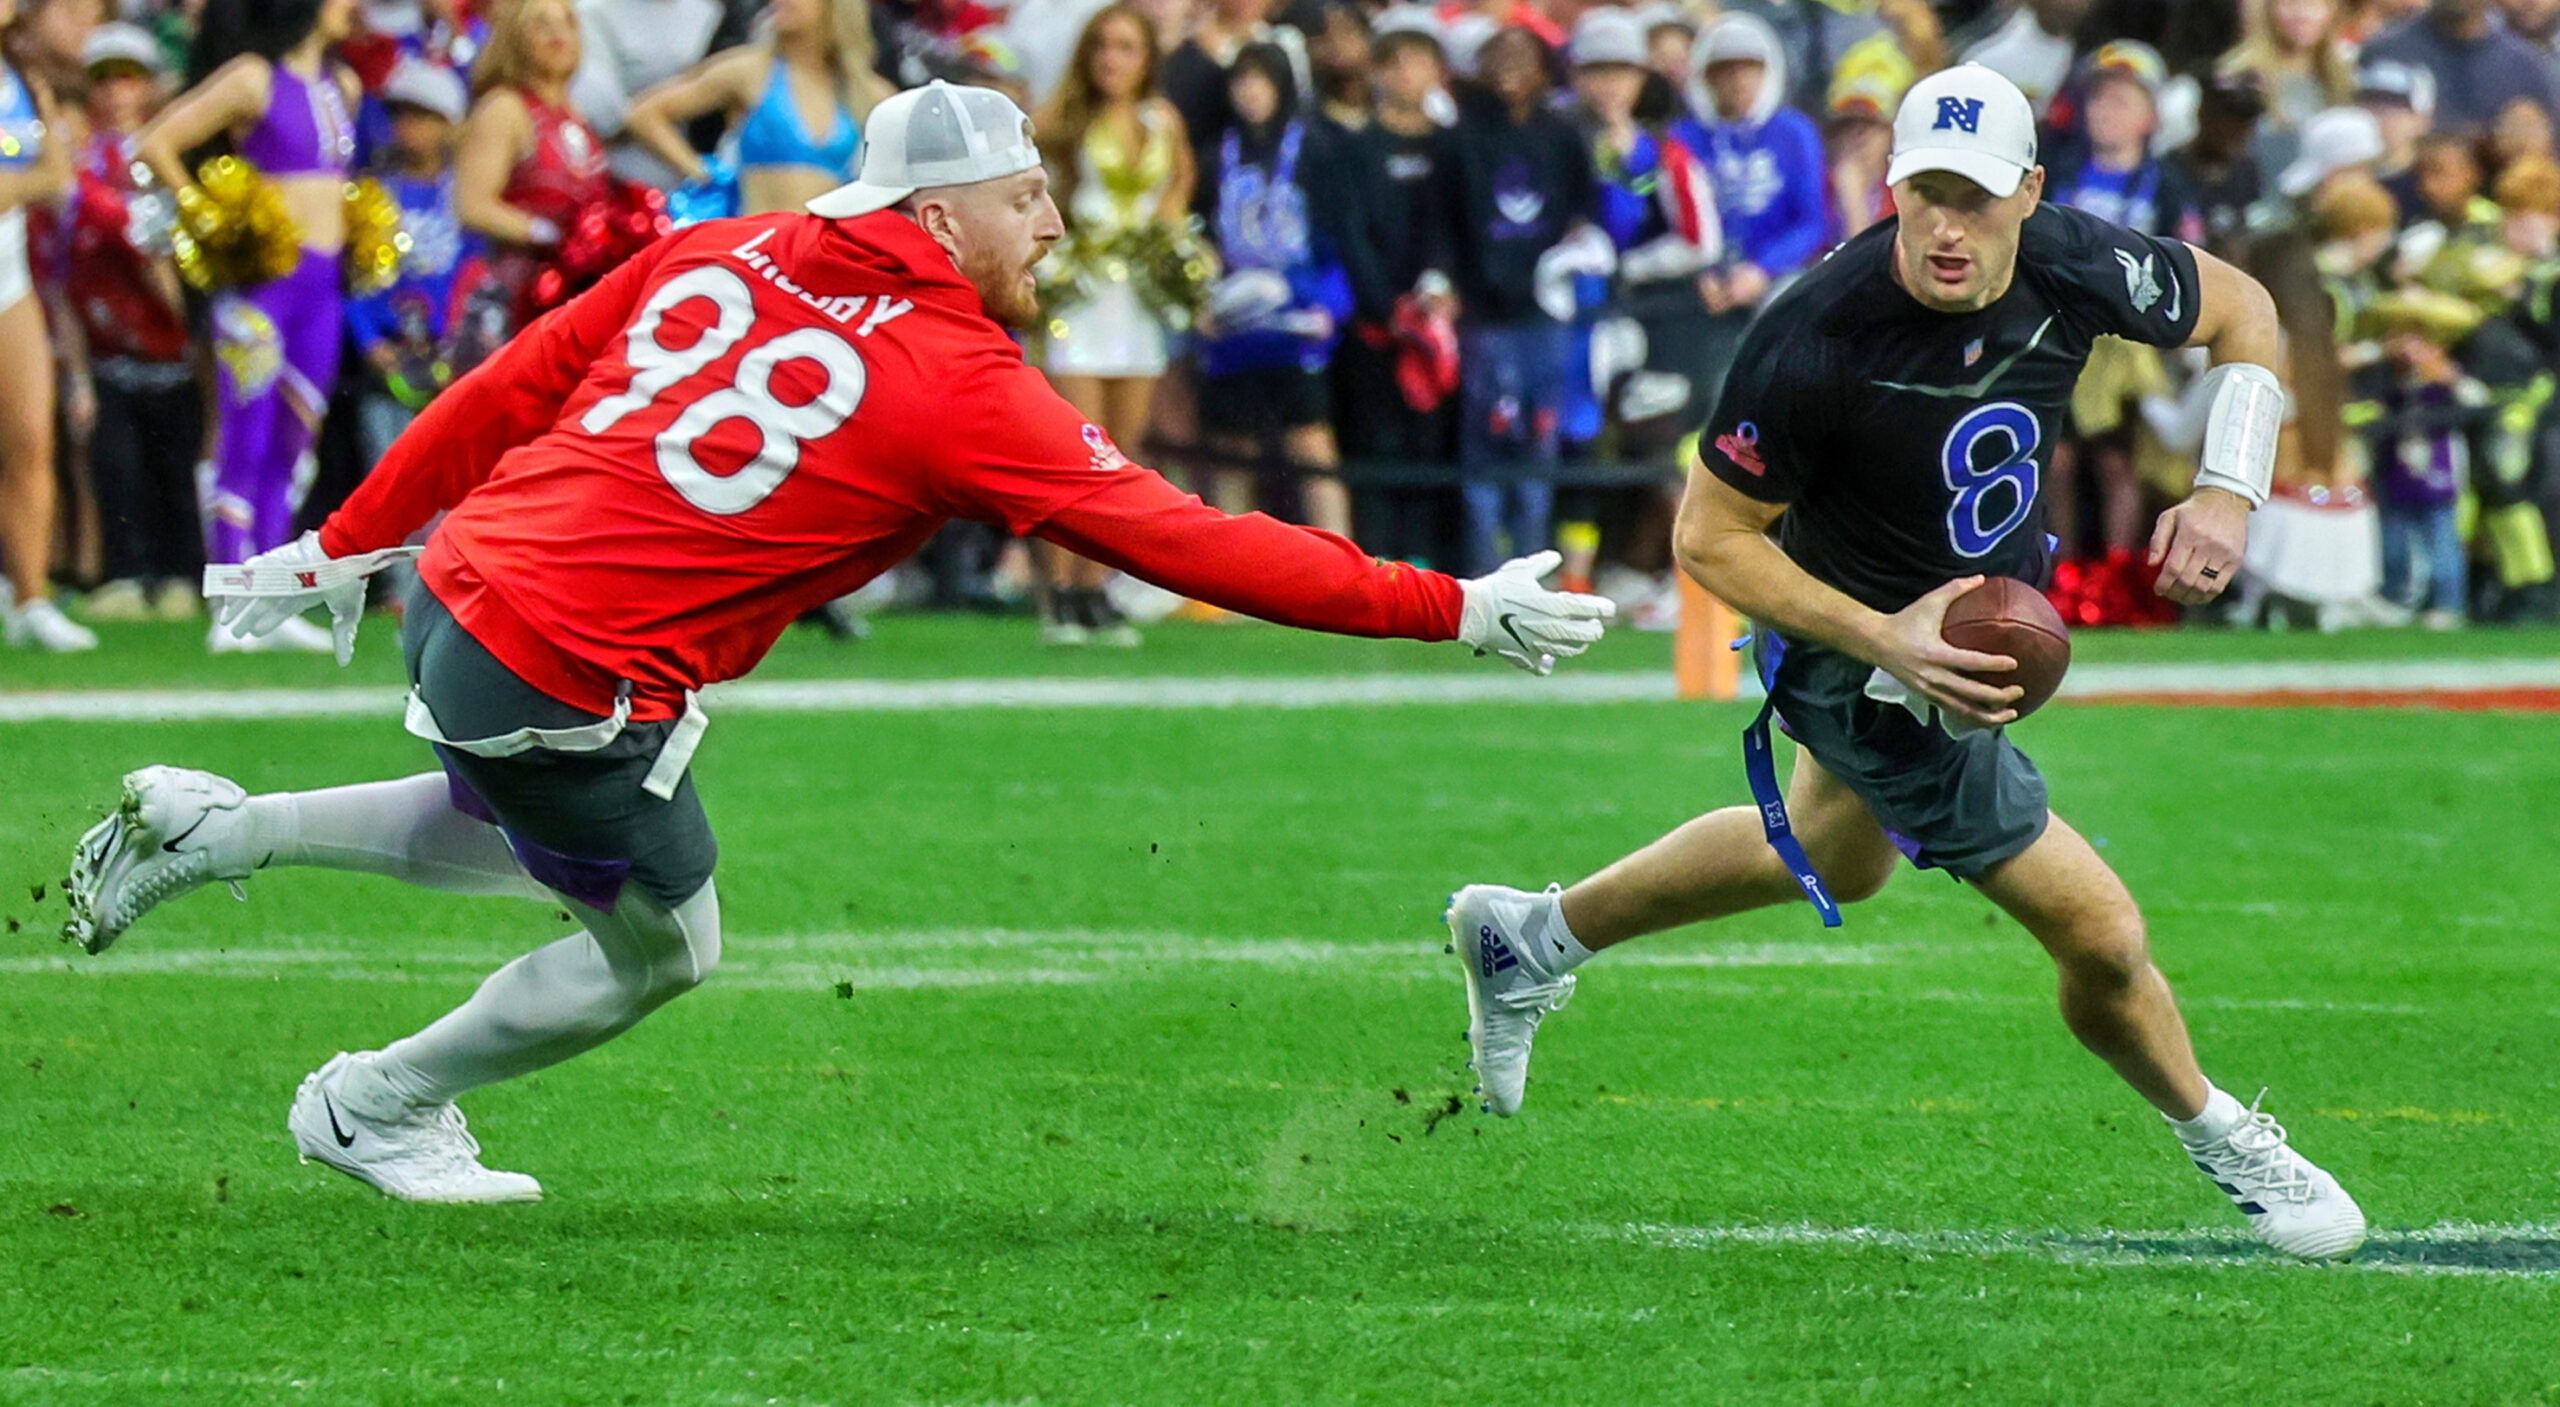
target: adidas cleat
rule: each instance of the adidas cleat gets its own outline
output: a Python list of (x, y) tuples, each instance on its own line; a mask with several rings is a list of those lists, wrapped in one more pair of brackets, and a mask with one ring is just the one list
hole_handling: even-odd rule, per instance
[(317, 1162), (370, 1185), (386, 1196), (409, 1202), (475, 1204), (532, 1202), (541, 1200), (541, 1185), (529, 1175), (489, 1169), (479, 1161), (480, 1149), (458, 1108), (450, 1103), (419, 1107), (399, 1105), (380, 1092), (350, 1087), (360, 1058), (342, 1052), (302, 1082), (288, 1116), (288, 1127), (304, 1163)]
[(254, 868), (241, 857), (220, 855), (217, 844), (237, 823), (248, 796), (238, 784), (206, 772), (155, 765), (127, 774), (120, 806), (79, 840), (63, 888), (72, 913), (63, 936), (90, 954), (101, 953), (152, 908), (217, 880), (231, 883), (235, 897), (243, 897), (239, 884)]
[(2353, 1254), (2365, 1241), (2367, 1225), (2361, 1209), (2332, 1176), (2288, 1147), (2286, 1131), (2253, 1102), (2244, 1118), (2219, 1140), (2186, 1149), (2195, 1165), (2239, 1208), (2261, 1239), (2286, 1254), (2314, 1260), (2340, 1259)]
[(1567, 1003), (1578, 980), (1570, 974), (1551, 976), (1525, 936), (1540, 904), (1554, 904), (1555, 888), (1540, 896), (1499, 886), (1479, 885), (1465, 887), (1453, 895), (1444, 916), (1465, 980), (1469, 1011), (1470, 1066), (1478, 1076), (1487, 1111), (1506, 1118), (1516, 1113), (1523, 1103), (1531, 1044), (1543, 1017)]

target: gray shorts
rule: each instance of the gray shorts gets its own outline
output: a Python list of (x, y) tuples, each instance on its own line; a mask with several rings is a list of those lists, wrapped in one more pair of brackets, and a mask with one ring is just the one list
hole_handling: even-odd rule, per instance
[[(507, 757), (482, 757), (438, 744), (436, 748), (452, 786), (456, 808), (501, 827), (527, 871), (547, 886), (596, 909), (610, 911), (626, 880), (671, 907), (691, 897), (713, 876), (718, 848), (688, 771), (668, 801), (645, 794), (641, 786), (675, 723), (634, 722), (606, 746), (590, 753), (532, 749)], [(562, 729), (594, 724), (597, 717), (548, 697), (506, 668), (459, 625), (421, 580), (410, 591), (401, 639), (409, 678), (447, 738), (492, 738), (524, 728)]]
[(1772, 694), (1785, 731), (1823, 767), (1855, 793), (1913, 863), (1972, 880), (1994, 865), (2024, 851), (2043, 833), (2050, 819), (2046, 783), (2030, 759), (2000, 730), (1956, 738), (1915, 718), (1907, 709), (1870, 698), (1863, 692), (1874, 666), (1817, 645), (1790, 638), (1786, 644)]

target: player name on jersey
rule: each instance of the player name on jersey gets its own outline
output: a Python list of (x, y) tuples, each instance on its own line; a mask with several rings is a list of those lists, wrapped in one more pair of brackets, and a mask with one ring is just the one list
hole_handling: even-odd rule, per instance
[(855, 331), (857, 337), (867, 337), (884, 324), (914, 309), (913, 301), (890, 295), (846, 295), (826, 296), (804, 288), (792, 280), (771, 257), (762, 252), (761, 247), (773, 237), (775, 230), (769, 227), (729, 253), (782, 292), (793, 296), (838, 324), (850, 323), (868, 303), (872, 310)]

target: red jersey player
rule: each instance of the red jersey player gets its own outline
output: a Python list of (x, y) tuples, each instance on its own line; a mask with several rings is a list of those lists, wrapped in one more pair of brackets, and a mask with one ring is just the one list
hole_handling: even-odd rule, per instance
[(937, 83), (887, 100), (868, 119), (860, 179), (795, 212), (707, 224), (663, 240), (509, 345), (423, 413), (357, 494), (314, 535), (207, 578), (227, 626), (252, 633), (314, 605), (330, 608), (344, 660), (369, 573), (440, 511), (401, 633), (412, 688), (407, 727), (435, 745), (442, 771), (335, 790), (260, 796), (206, 773), (152, 766), (126, 777), (123, 806), (81, 840), (68, 881), (72, 939), (97, 953), (160, 901), (288, 863), (372, 872), (452, 891), (565, 900), (585, 929), (507, 965), (450, 1015), (381, 1050), (336, 1057), (302, 1083), (287, 1120), (300, 1151), (398, 1198), (471, 1202), (537, 1199), (533, 1178), (484, 1168), (453, 1099), (590, 1049), (704, 979), (720, 952), (713, 840), (687, 770), (706, 723), (695, 692), (750, 670), (794, 618), (878, 575), (954, 517), (990, 518), (1210, 603), (1286, 624), (1353, 634), (1459, 640), (1540, 673), (1599, 637), (1609, 602), (1539, 588), (1547, 553), (1470, 582), (1370, 558), (1340, 537), (1210, 509), (1137, 465), (1047, 387), (1003, 331), (1037, 317), (1031, 269), (1063, 231), (1025, 117), (1001, 94)]

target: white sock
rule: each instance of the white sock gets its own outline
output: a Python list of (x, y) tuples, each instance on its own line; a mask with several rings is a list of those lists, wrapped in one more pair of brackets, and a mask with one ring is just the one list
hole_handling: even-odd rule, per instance
[(2166, 1119), (2183, 1143), (2191, 1148), (2210, 1144), (2226, 1136), (2247, 1114), (2247, 1109), (2232, 1096), (2209, 1083), (2205, 1107), (2195, 1118), (2187, 1120)]
[(672, 910), (630, 885), (611, 914), (585, 909), (591, 927), (524, 956), (489, 976), (465, 1003), (416, 1034), (391, 1043), (375, 1057), (376, 1072), (411, 1105), (448, 1102), (467, 1091), (559, 1063), (619, 1035), (665, 1002), (698, 984), (719, 959), (719, 904), (709, 884)]
[(297, 793), (254, 795), (242, 809), (242, 824), (221, 841), (223, 856), (249, 868), (297, 865), (382, 875), (416, 885), (461, 894), (549, 899), (549, 892), (522, 870), (500, 829), (453, 808), (446, 775), (437, 771), (394, 780)]
[(1534, 950), (1533, 957), (1552, 975), (1560, 976), (1571, 971), (1593, 956), (1593, 952), (1582, 944), (1571, 932), (1562, 908), (1560, 887), (1551, 886), (1541, 897), (1541, 906), (1533, 916), (1527, 937)]

